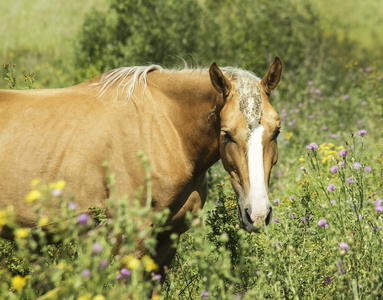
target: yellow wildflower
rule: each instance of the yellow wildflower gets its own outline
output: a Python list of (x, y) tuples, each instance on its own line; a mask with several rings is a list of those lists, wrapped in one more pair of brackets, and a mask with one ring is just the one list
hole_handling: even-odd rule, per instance
[(158, 265), (154, 262), (152, 258), (147, 255), (146, 255), (142, 257), (142, 260), (144, 264), (145, 268), (146, 271), (149, 272), (154, 271), (158, 269)]
[(34, 178), (31, 182), (31, 186), (30, 184), (31, 188), (36, 188), (40, 183), (40, 181), (37, 177), (35, 180)]
[(160, 295), (153, 295), (151, 299), (152, 300), (160, 300)]
[(302, 157), (300, 157), (299, 160), (301, 162), (305, 162), (305, 159)]
[(77, 300), (90, 300), (92, 298), (92, 294), (91, 293), (87, 293), (77, 298)]
[(41, 192), (35, 189), (31, 191), (30, 191), (28, 195), (25, 198), (25, 200), (28, 204), (32, 204), (33, 202), (41, 197)]
[(293, 134), (293, 132), (286, 132), (285, 135), (286, 135), (286, 139), (289, 140), (290, 140)]
[(28, 231), (24, 228), (19, 228), (14, 231), (14, 240), (16, 241), (20, 239), (25, 238), (28, 236)]
[(47, 225), (49, 222), (49, 218), (47, 217), (42, 217), (39, 221), (39, 226), (43, 227)]
[(0, 210), (0, 230), (7, 222), (7, 220), (8, 214), (6, 210)]
[(55, 187), (56, 189), (60, 189), (60, 190), (64, 189), (66, 182), (63, 180), (61, 180), (57, 182)]
[(126, 264), (127, 268), (132, 270), (138, 268), (140, 264), (140, 260), (137, 258), (132, 254), (129, 254), (123, 258), (122, 261), (123, 264)]
[(21, 291), (24, 287), (28, 278), (30, 277), (29, 275), (24, 277), (20, 276), (21, 275), (17, 275), (13, 277), (11, 281), (12, 287), (13, 289), (17, 291)]
[(91, 299), (94, 300), (105, 300), (106, 298), (102, 295), (100, 294), (95, 296)]

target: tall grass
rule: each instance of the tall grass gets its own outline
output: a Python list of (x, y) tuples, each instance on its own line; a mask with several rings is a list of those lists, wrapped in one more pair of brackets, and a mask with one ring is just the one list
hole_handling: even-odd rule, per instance
[[(328, 30), (343, 30), (343, 37), (359, 39), (360, 43), (360, 56), (350, 57), (346, 49), (343, 67), (338, 70), (328, 70), (328, 77), (319, 82), (315, 74), (305, 74), (306, 86), (297, 92), (294, 101), (288, 102), (276, 94), (270, 98), (281, 118), (283, 130), (278, 139), (279, 161), (273, 170), (269, 195), (274, 208), (273, 221), (261, 234), (249, 234), (238, 228), (236, 196), (220, 163), (209, 169), (209, 192), (207, 206), (196, 216), (189, 215), (188, 219), (191, 229), (181, 237), (176, 256), (168, 270), (161, 296), (165, 299), (265, 299), (381, 299), (383, 293), (382, 276), (383, 150), (383, 63), (380, 55), (371, 56), (364, 65), (364, 48), (377, 54), (380, 50), (373, 42), (375, 34), (380, 34), (382, 29), (375, 25), (381, 14), (380, 1), (327, 1), (317, 2), (319, 12), (328, 18)], [(101, 209), (93, 208), (95, 219), (76, 216), (76, 206), (64, 197), (65, 189), (63, 182), (47, 183), (34, 181), (32, 193), (26, 196), (27, 205), (35, 205), (36, 210), (52, 197), (60, 202), (61, 209), (52, 220), (41, 216), (39, 226), (32, 230), (15, 225), (12, 207), (0, 209), (0, 227), (6, 224), (13, 229), (16, 237), (14, 242), (0, 241), (0, 299), (127, 299), (159, 299), (151, 290), (159, 291), (159, 279), (156, 267), (150, 257), (155, 244), (155, 231), (147, 240), (148, 256), (140, 259), (131, 254), (137, 242), (128, 237), (150, 234), (135, 223), (122, 217), (127, 214), (126, 199), (117, 199), (110, 205), (118, 205), (121, 218), (106, 221)], [(19, 64), (14, 80), (14, 70), (10, 64), (4, 74), (8, 80), (2, 83), (4, 87), (30, 88), (68, 85), (71, 81), (71, 41), (81, 23), (81, 17), (93, 2), (71, 3), (56, 3), (13, 1), (13, 4), (1, 2), (0, 7), (3, 23), (13, 30), (1, 30), (1, 53), (4, 63), (13, 59)], [(51, 222), (61, 229), (62, 246), (48, 246), (42, 227)], [(125, 245), (117, 251), (115, 233), (124, 232), (128, 238)], [(132, 205), (128, 213), (143, 216), (147, 209)], [(37, 80), (31, 73), (25, 77), (25, 87), (20, 85), (25, 73), (35, 71)], [(158, 215), (156, 221), (160, 224), (164, 220), (162, 215)], [(71, 19), (66, 30), (60, 27)], [(40, 17), (33, 19), (32, 14), (37, 11)], [(98, 0), (98, 5), (106, 5), (104, 1)], [(344, 77), (333, 76), (336, 71)], [(335, 83), (332, 78), (343, 78)], [(337, 20), (341, 10), (341, 20)]]
[[(82, 24), (84, 16), (92, 7), (96, 7), (101, 11), (106, 9), (107, 0), (62, 1), (47, 1), (43, 0), (31, 1), (16, 0), (14, 1), (0, 1), (0, 18), (2, 23), (0, 33), (0, 61), (15, 63), (25, 73), (36, 72), (38, 85), (46, 88), (51, 87), (63, 87), (73, 83), (70, 72), (73, 72), (73, 44), (75, 39)], [(3, 82), (1, 82), (0, 87), (4, 88)], [(39, 72), (44, 69), (43, 73)]]

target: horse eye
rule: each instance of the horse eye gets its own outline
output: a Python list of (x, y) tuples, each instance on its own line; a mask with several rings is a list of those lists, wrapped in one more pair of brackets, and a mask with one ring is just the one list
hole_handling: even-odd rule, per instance
[(221, 131), (221, 133), (223, 136), (223, 141), (226, 143), (231, 142), (235, 142), (233, 138), (229, 132), (227, 131), (223, 131), (225, 130)]
[(279, 126), (274, 133), (273, 139), (276, 140), (279, 135), (281, 131), (281, 129)]

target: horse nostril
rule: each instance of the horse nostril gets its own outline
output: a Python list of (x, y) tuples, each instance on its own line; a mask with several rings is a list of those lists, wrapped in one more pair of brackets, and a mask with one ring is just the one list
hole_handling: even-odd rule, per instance
[(247, 221), (251, 224), (253, 224), (253, 222), (251, 218), (251, 214), (249, 213), (249, 209), (247, 208), (246, 207), (245, 212)]
[(272, 207), (270, 207), (265, 220), (266, 225), (268, 225), (270, 223), (272, 216)]

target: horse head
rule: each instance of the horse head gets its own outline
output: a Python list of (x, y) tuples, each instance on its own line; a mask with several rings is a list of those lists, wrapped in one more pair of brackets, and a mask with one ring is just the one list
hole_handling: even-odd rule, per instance
[(220, 112), (220, 135), (219, 139), (220, 155), (224, 167), (231, 177), (232, 185), (238, 197), (239, 220), (242, 228), (250, 232), (257, 232), (264, 223), (268, 224), (272, 216), (272, 207), (268, 198), (268, 189), (271, 170), (278, 160), (277, 137), (281, 130), (281, 123), (278, 115), (269, 101), (270, 93), (278, 85), (282, 71), (282, 63), (278, 57), (275, 60), (266, 74), (261, 80), (249, 72), (243, 72), (227, 77), (225, 70), (221, 71), (215, 63), (211, 65), (209, 72), (211, 81), (215, 89), (223, 95), (224, 105)]

